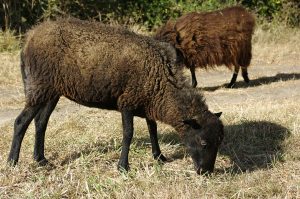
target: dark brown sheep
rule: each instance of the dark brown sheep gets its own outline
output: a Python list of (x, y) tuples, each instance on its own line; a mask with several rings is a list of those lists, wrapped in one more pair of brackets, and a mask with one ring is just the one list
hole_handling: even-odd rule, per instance
[(245, 82), (249, 83), (247, 68), (250, 64), (252, 55), (251, 50), (251, 43), (252, 35), (254, 30), (255, 20), (253, 16), (243, 8), (239, 6), (235, 6), (220, 10), (209, 12), (198, 13), (194, 12), (182, 16), (175, 21), (170, 20), (160, 29), (156, 33), (155, 38), (164, 41), (171, 43), (181, 55), (184, 64), (190, 69), (192, 76), (192, 86), (196, 88), (197, 82), (195, 75), (195, 67), (205, 68), (209, 68), (222, 65), (226, 65), (229, 69), (234, 65), (234, 73), (230, 83), (229, 82), (228, 87), (233, 87), (235, 83), (240, 67), (242, 68), (242, 75)]
[(26, 129), (33, 119), (35, 120), (36, 132), (34, 151), (34, 159), (41, 164), (47, 163), (44, 153), (44, 138), (48, 120), (60, 97), (64, 96), (80, 104), (91, 107), (120, 111), (122, 115), (123, 133), (122, 150), (118, 168), (129, 169), (128, 156), (131, 140), (133, 136), (133, 117), (138, 116), (146, 119), (151, 139), (153, 157), (163, 161), (167, 160), (161, 153), (157, 138), (157, 120), (161, 121), (172, 126), (178, 131), (193, 159), (198, 173), (213, 170), (218, 148), (223, 138), (223, 125), (217, 116), (209, 111), (201, 94), (186, 85), (181, 72), (176, 65), (176, 55), (175, 50), (170, 44), (157, 41), (151, 38), (138, 35), (119, 27), (113, 27), (94, 22), (90, 22), (73, 19), (60, 19), (62, 20), (44, 22), (28, 32), (21, 55), (21, 69), (24, 82), (26, 102), (25, 107), (15, 121), (13, 139), (8, 161), (13, 164), (17, 164), (21, 145)]

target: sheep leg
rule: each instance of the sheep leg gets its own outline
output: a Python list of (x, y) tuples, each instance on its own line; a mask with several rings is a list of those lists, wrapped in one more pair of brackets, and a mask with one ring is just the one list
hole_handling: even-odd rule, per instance
[(251, 82), (250, 81), (248, 76), (247, 67), (241, 67), (242, 69), (242, 75), (244, 79), (245, 82), (247, 83)]
[(227, 86), (227, 88), (233, 88), (237, 78), (239, 72), (240, 66), (235, 66), (234, 72), (232, 78), (230, 82)]
[(191, 67), (190, 68), (190, 69), (192, 77), (192, 86), (194, 89), (197, 85), (197, 82), (195, 72), (195, 67), (193, 66)]
[(122, 111), (122, 120), (123, 132), (122, 149), (121, 154), (118, 165), (118, 169), (122, 171), (123, 170), (129, 171), (129, 166), (128, 157), (130, 146), (133, 135), (133, 113), (130, 111), (129, 111), (125, 110), (127, 111)]
[(150, 135), (151, 142), (152, 148), (152, 153), (154, 158), (162, 162), (166, 162), (167, 160), (163, 154), (161, 152), (160, 147), (158, 142), (157, 131), (157, 123), (153, 120), (149, 120), (151, 119), (146, 118), (146, 120), (148, 128)]
[(12, 165), (16, 165), (18, 161), (19, 157), (20, 150), (22, 141), (24, 137), (26, 131), (29, 125), (42, 106), (40, 103), (39, 105), (31, 106), (25, 106), (25, 107), (18, 117), (16, 119), (14, 125), (14, 131), (12, 143), (10, 151), (8, 158), (8, 162)]
[(45, 133), (50, 116), (54, 109), (59, 99), (59, 97), (57, 97), (48, 102), (42, 109), (40, 109), (34, 119), (35, 123), (36, 132), (35, 136), (34, 155), (34, 159), (42, 166), (48, 163), (48, 162), (44, 155), (44, 147), (45, 137)]

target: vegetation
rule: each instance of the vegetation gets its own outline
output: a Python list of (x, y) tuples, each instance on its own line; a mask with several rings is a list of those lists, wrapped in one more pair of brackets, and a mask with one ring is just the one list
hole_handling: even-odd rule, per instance
[(107, 23), (118, 23), (123, 24), (132, 28), (134, 25), (136, 33), (141, 29), (145, 32), (152, 31), (164, 23), (170, 18), (175, 18), (187, 12), (196, 11), (207, 11), (221, 8), (232, 5), (240, 4), (248, 8), (251, 12), (256, 13), (258, 24), (263, 24), (264, 29), (268, 29), (272, 26), (274, 26), (300, 27), (300, 2), (297, 0), (256, 0), (252, 1), (244, 0), (156, 0), (152, 1), (140, 0), (129, 0), (125, 1), (117, 0), (104, 1), (90, 0), (21, 0), (2, 0), (2, 4), (0, 7), (0, 52), (17, 50), (20, 46), (21, 36), (25, 31), (35, 24), (49, 18), (54, 18), (62, 16), (73, 16), (82, 19), (98, 20)]
[(0, 52), (11, 52), (19, 50), (20, 46), (20, 41), (21, 37), (19, 36), (15, 36), (15, 35), (12, 31), (8, 30), (3, 32), (1, 30), (0, 33)]
[(21, 1), (17, 0), (2, 0), (2, 7), (0, 7), (0, 23), (3, 30), (12, 29), (19, 31), (24, 31), (39, 21), (49, 18), (54, 18), (60, 16), (72, 16), (84, 19), (92, 19), (106, 22), (113, 21), (117, 21), (123, 24), (141, 24), (150, 29), (154, 28), (160, 25), (170, 18), (179, 16), (186, 12), (195, 11), (206, 11), (220, 8), (231, 5), (241, 4), (256, 13), (261, 20), (274, 20), (283, 22), (288, 25), (293, 26), (299, 26), (300, 22), (300, 2), (297, 0), (255, 0), (251, 1), (247, 0), (155, 0), (151, 1), (143, 0), (129, 0), (125, 1), (117, 0), (104, 1), (90, 0), (25, 0)]

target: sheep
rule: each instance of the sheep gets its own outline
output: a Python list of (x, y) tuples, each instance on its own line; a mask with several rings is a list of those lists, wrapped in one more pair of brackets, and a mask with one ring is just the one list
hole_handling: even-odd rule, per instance
[(198, 174), (213, 171), (218, 148), (222, 141), (224, 135), (222, 121), (218, 118), (220, 114), (215, 114), (209, 111), (203, 95), (187, 84), (181, 71), (176, 65), (177, 59), (175, 50), (170, 44), (157, 41), (149, 37), (138, 35), (123, 28), (110, 26), (95, 22), (83, 21), (71, 18), (43, 22), (28, 32), (21, 53), (21, 70), (25, 91), (25, 107), (15, 121), (13, 138), (10, 152), (8, 158), (8, 164), (17, 165), (22, 141), (29, 123), (34, 119), (36, 130), (35, 135), (34, 158), (41, 166), (49, 163), (44, 155), (44, 146), (45, 132), (49, 118), (61, 96), (65, 97), (84, 106), (117, 111), (121, 112), (123, 132), (121, 155), (118, 164), (118, 169), (127, 171), (129, 167), (128, 157), (130, 145), (133, 135), (133, 120), (134, 116), (145, 118), (149, 131), (154, 159), (165, 162), (166, 158), (161, 152), (157, 136), (157, 120), (170, 125), (178, 132), (192, 157)]
[(251, 49), (252, 47), (251, 42), (255, 24), (255, 18), (241, 6), (234, 6), (220, 10), (209, 12), (198, 13), (194, 12), (179, 17), (176, 21), (170, 20), (155, 33), (154, 38), (171, 43), (176, 49), (181, 56), (184, 64), (190, 69), (192, 76), (192, 86), (197, 87), (197, 82), (195, 74), (195, 68), (198, 67), (208, 69), (216, 66), (225, 65), (231, 69), (234, 65), (234, 72), (231, 80), (227, 87), (229, 88), (233, 87), (236, 81), (239, 70), (242, 69), (242, 75), (246, 83), (249, 83), (249, 79), (247, 69), (250, 64), (252, 56)]

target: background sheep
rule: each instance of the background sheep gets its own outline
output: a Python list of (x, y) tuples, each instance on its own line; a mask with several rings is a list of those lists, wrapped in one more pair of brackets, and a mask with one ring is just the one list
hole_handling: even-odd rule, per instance
[(175, 22), (170, 20), (160, 29), (156, 33), (155, 38), (173, 44), (182, 57), (184, 64), (190, 69), (192, 76), (192, 86), (196, 88), (197, 82), (195, 75), (195, 67), (205, 68), (223, 65), (223, 64), (230, 68), (234, 65), (234, 73), (230, 83), (229, 83), (227, 87), (232, 87), (236, 81), (236, 80), (240, 67), (242, 68), (242, 74), (244, 81), (248, 83), (249, 81), (247, 70), (251, 60), (252, 55), (251, 50), (251, 41), (255, 23), (254, 17), (243, 8), (239, 6), (235, 6), (212, 12), (195, 13), (195, 12), (187, 14), (179, 18)]
[(133, 136), (133, 117), (137, 116), (145, 118), (148, 126), (154, 157), (162, 161), (167, 160), (161, 153), (157, 138), (157, 120), (171, 125), (177, 130), (191, 155), (198, 173), (213, 170), (218, 148), (223, 138), (223, 125), (216, 115), (210, 112), (201, 94), (184, 83), (181, 72), (175, 64), (176, 60), (176, 54), (174, 48), (166, 43), (162, 43), (147, 37), (137, 35), (121, 28), (106, 26), (99, 23), (71, 19), (42, 23), (28, 33), (21, 55), (21, 69), (24, 82), (26, 102), (25, 108), (15, 120), (13, 141), (8, 159), (12, 164), (17, 164), (22, 140), (29, 124), (34, 118), (36, 129), (36, 137), (34, 149), (34, 159), (41, 164), (47, 163), (44, 153), (44, 144), (45, 132), (48, 120), (60, 97), (64, 96), (78, 103), (86, 106), (120, 111), (122, 115), (123, 132), (122, 151), (117, 168), (128, 169), (128, 156), (131, 140)]

